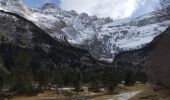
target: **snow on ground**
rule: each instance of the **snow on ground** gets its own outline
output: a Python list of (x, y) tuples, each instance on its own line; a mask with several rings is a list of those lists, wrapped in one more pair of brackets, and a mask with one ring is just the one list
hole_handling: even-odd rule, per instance
[(109, 62), (107, 63), (112, 63), (113, 61), (113, 59), (100, 58), (99, 60), (102, 61)]
[(110, 100), (127, 100), (142, 92), (142, 90), (138, 91), (132, 92), (123, 93), (116, 95), (114, 99), (107, 99)]
[(143, 91), (144, 90), (137, 90), (139, 91), (135, 91), (131, 92), (133, 91), (130, 92), (128, 91), (120, 93), (116, 95), (106, 95), (102, 97), (98, 97), (97, 99), (96, 98), (90, 99), (91, 100), (98, 100), (98, 99), (101, 100), (127, 100), (134, 97), (135, 96)]
[(0, 10), (6, 11), (4, 8), (0, 7)]

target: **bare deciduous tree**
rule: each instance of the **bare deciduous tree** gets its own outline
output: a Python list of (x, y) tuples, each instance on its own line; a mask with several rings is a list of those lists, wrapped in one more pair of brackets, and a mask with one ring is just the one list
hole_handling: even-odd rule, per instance
[(159, 8), (162, 13), (166, 18), (170, 18), (170, 0), (160, 0), (160, 7)]

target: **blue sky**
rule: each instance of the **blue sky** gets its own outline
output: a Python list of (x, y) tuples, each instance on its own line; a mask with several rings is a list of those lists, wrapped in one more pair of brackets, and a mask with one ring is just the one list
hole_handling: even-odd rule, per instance
[(158, 4), (159, 0), (23, 0), (24, 3), (29, 7), (39, 7), (43, 5), (43, 4), (48, 2), (53, 3), (57, 5), (61, 8), (65, 10), (75, 10), (79, 13), (85, 12), (89, 14), (90, 15), (96, 15), (99, 17), (110, 17), (114, 19), (118, 19), (130, 17), (136, 17), (152, 11), (154, 11), (156, 5)]
[(61, 4), (60, 3), (60, 0), (23, 0), (23, 1), (27, 6), (32, 7), (38, 7), (43, 5), (43, 4), (48, 2), (53, 3), (57, 5)]
[(133, 13), (132, 17), (136, 17), (142, 15), (151, 11), (155, 10), (158, 5), (159, 5), (159, 0), (146, 0), (145, 4), (141, 6), (139, 7), (141, 8), (139, 8)]

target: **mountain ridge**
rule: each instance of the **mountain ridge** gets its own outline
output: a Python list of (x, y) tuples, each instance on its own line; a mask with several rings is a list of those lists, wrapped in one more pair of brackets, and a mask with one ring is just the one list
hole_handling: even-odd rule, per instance
[[(31, 12), (33, 17), (32, 18), (26, 17), (28, 19), (35, 23), (35, 24), (48, 33), (54, 38), (58, 41), (65, 43), (69, 43), (74, 46), (88, 50), (92, 55), (94, 57), (97, 59), (112, 62), (115, 56), (116, 55), (120, 52), (125, 51), (142, 48), (145, 45), (152, 41), (153, 38), (158, 35), (162, 32), (169, 26), (168, 21), (167, 19), (161, 19), (159, 14), (157, 14), (154, 12), (135, 18), (131, 19), (125, 19), (114, 21), (110, 18), (99, 18), (96, 16), (89, 16), (88, 14), (84, 13), (79, 14), (73, 10), (69, 11), (66, 11), (61, 9), (53, 4), (48, 3), (41, 7), (43, 8), (30, 9), (30, 13)], [(15, 13), (17, 13), (16, 10)]]
[[(111, 62), (114, 58), (114, 56), (120, 52), (130, 50), (141, 48), (148, 43), (152, 41), (153, 38), (162, 32), (168, 27), (168, 23), (166, 19), (159, 19), (159, 15), (154, 12), (132, 19), (127, 19), (116, 21), (114, 21), (110, 18), (98, 18), (95, 16), (89, 16), (88, 14), (84, 13), (79, 14), (74, 11), (64, 11), (61, 9), (57, 7), (58, 10), (55, 13), (54, 7), (53, 10), (43, 11), (43, 12), (48, 14), (49, 12), (49, 16), (54, 14), (60, 17), (61, 17), (62, 23), (64, 20), (65, 26), (60, 29), (62, 34), (68, 39), (69, 43), (73, 45), (74, 46), (82, 48), (88, 50), (96, 59), (103, 60)], [(53, 37), (57, 36), (56, 32), (55, 34), (51, 34)]]
[[(74, 55), (77, 60), (81, 60), (78, 58), (84, 57), (83, 55), (85, 54), (86, 57), (91, 57), (89, 58), (95, 61), (86, 50), (80, 49), (73, 47), (70, 45), (66, 45), (56, 41), (49, 35), (42, 30), (32, 22), (14, 13), (7, 12), (3, 11), (0, 11), (1, 15), (0, 18), (3, 18), (4, 20), (0, 22), (4, 24), (1, 24), (1, 33), (4, 33), (2, 34), (1, 35), (1, 39), (0, 39), (2, 44), (10, 43), (12, 45), (16, 45), (20, 47), (21, 48), (25, 48), (32, 49), (36, 47), (41, 48), (44, 52), (48, 53), (52, 52), (51, 50), (56, 48), (59, 52), (61, 48), (61, 50), (67, 54), (69, 54), (66, 56), (73, 55)], [(3, 29), (4, 27), (9, 26), (7, 25), (11, 23), (9, 22), (13, 22), (13, 24), (8, 28), (8, 32)], [(17, 27), (19, 27), (16, 25), (22, 26), (19, 30)], [(62, 48), (70, 48), (68, 49), (62, 50)], [(19, 22), (21, 18), (22, 22), (22, 24)], [(5, 22), (5, 20), (8, 20), (8, 23)], [(66, 57), (66, 59), (69, 60), (69, 57)], [(27, 23), (31, 25), (27, 26)], [(32, 28), (28, 29), (30, 28), (28, 27), (33, 27), (33, 30)], [(77, 53), (79, 56), (76, 57)], [(69, 52), (72, 50), (74, 52)], [(14, 20), (15, 20), (15, 22), (11, 21)], [(24, 23), (25, 23), (24, 27), (23, 24)], [(82, 53), (82, 54), (80, 53), (81, 51)], [(17, 24), (18, 23), (19, 23), (21, 24)], [(31, 34), (34, 33), (36, 34)], [(67, 55), (63, 56), (64, 57)], [(57, 51), (56, 53), (58, 53)], [(61, 58), (60, 60), (62, 60)], [(10, 30), (12, 31), (9, 31)]]
[[(169, 88), (170, 87), (169, 72), (170, 71), (169, 66), (170, 66), (169, 61), (170, 56), (169, 54), (169, 50), (170, 32), (170, 28), (167, 28), (164, 32), (154, 38), (153, 41), (148, 44), (143, 48), (136, 50), (129, 51), (125, 51), (117, 55), (116, 56), (114, 62), (112, 63), (113, 65), (114, 66), (118, 68), (122, 68), (125, 70), (131, 70), (138, 73), (141, 71), (146, 72), (148, 76), (148, 81), (155, 86), (156, 86), (155, 88), (159, 87), (160, 86), (165, 88)], [(125, 66), (127, 67), (124, 67)]]

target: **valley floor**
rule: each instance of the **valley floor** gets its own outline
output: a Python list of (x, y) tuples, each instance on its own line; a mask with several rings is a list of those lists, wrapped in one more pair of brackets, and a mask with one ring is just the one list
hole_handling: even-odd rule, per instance
[(158, 91), (153, 91), (153, 89), (148, 85), (138, 84), (132, 87), (122, 86), (116, 88), (115, 92), (119, 92), (119, 94), (114, 94), (96, 93), (87, 93), (89, 94), (78, 93), (78, 94), (71, 97), (57, 94), (56, 93), (47, 91), (38, 95), (39, 96), (29, 97), (15, 97), (11, 100), (170, 100), (170, 95), (168, 91), (169, 90), (162, 89), (156, 90)]

